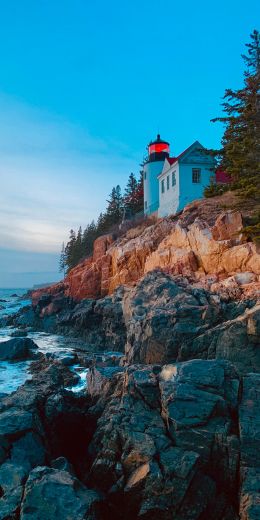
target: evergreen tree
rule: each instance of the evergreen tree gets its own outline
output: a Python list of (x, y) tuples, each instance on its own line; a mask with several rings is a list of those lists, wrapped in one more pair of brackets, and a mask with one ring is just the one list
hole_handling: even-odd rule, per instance
[(137, 182), (136, 196), (135, 201), (135, 213), (142, 211), (143, 211), (144, 203), (144, 199), (143, 180), (143, 170), (141, 170), (139, 176), (139, 178)]
[(105, 233), (106, 222), (105, 221), (105, 214), (101, 212), (98, 218), (96, 226), (97, 232), (97, 236), (99, 236)]
[(78, 230), (74, 248), (74, 254), (73, 256), (75, 265), (81, 260), (83, 256), (82, 237), (82, 230), (81, 225)]
[(66, 260), (65, 245), (63, 241), (60, 255), (59, 266), (59, 272), (62, 272), (63, 274), (63, 278), (65, 277), (66, 265)]
[(247, 44), (248, 54), (242, 56), (246, 65), (246, 69), (244, 75), (244, 85), (242, 89), (236, 90), (227, 89), (224, 96), (223, 108), (226, 116), (213, 119), (213, 122), (218, 121), (223, 122), (225, 126), (225, 130), (222, 142), (222, 148), (218, 154), (220, 159), (221, 167), (230, 174), (236, 188), (238, 188), (240, 196), (246, 199), (259, 197), (260, 159), (260, 37), (259, 32), (255, 30), (251, 36), (251, 42)]
[(76, 237), (75, 231), (71, 228), (70, 233), (69, 240), (65, 248), (66, 261), (67, 271), (68, 271), (77, 264), (76, 259), (75, 251)]
[(107, 230), (112, 226), (120, 222), (122, 218), (123, 214), (123, 199), (121, 193), (121, 189), (119, 185), (117, 185), (117, 186), (113, 188), (111, 193), (107, 202), (108, 204), (107, 209), (105, 215), (105, 222), (104, 220), (106, 230)]
[(137, 181), (133, 173), (130, 174), (124, 196), (122, 198), (121, 189), (119, 185), (113, 188), (107, 201), (107, 207), (105, 212), (100, 214), (96, 223), (94, 220), (86, 226), (83, 233), (81, 226), (76, 235), (75, 231), (71, 228), (68, 242), (64, 248), (63, 244), (60, 261), (60, 269), (64, 266), (63, 272), (68, 272), (81, 261), (84, 257), (92, 255), (93, 251), (93, 245), (96, 238), (110, 231), (117, 224), (121, 224), (124, 212), (124, 207), (128, 208), (130, 216), (143, 209), (143, 181), (142, 172), (140, 172), (140, 179)]
[(94, 241), (97, 237), (97, 227), (94, 221), (94, 219), (90, 224), (89, 223), (83, 233), (82, 240), (82, 256), (89, 256), (92, 254)]
[(126, 186), (123, 200), (125, 212), (125, 218), (131, 217), (135, 212), (136, 200), (137, 185), (137, 181), (135, 175), (131, 173), (128, 179), (127, 184)]

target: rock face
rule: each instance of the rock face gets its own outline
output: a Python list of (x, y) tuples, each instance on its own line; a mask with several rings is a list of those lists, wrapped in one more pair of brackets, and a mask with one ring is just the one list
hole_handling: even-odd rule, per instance
[(28, 381), (14, 393), (0, 400), (0, 519), (4, 520), (17, 518), (26, 519), (53, 519), (88, 518), (95, 519), (93, 507), (95, 502), (99, 501), (99, 495), (87, 489), (73, 476), (64, 470), (46, 468), (45, 464), (53, 458), (61, 455), (68, 456), (77, 468), (76, 459), (83, 461), (83, 454), (86, 450), (83, 441), (88, 442), (91, 419), (85, 417), (85, 410), (81, 409), (82, 405), (86, 406), (87, 399), (83, 402), (71, 393), (64, 390), (64, 380), (68, 378), (68, 372), (73, 377), (67, 368), (57, 362), (39, 361), (35, 366), (35, 371), (32, 380)]
[(126, 291), (124, 288), (118, 288), (112, 296), (108, 296), (99, 300), (84, 300), (80, 303), (76, 305), (73, 309), (62, 312), (58, 315), (55, 324), (56, 330), (69, 334), (78, 335), (84, 338), (87, 344), (88, 349), (98, 351), (111, 350), (124, 352), (124, 348), (126, 340), (126, 331), (123, 313), (122, 300)]
[(243, 378), (243, 390), (240, 408), (239, 409), (239, 422), (241, 449), (241, 458), (240, 481), (241, 486), (240, 501), (240, 516), (241, 520), (257, 520), (260, 515), (260, 456), (259, 452), (260, 430), (260, 374), (250, 374)]
[[(0, 520), (75, 519), (101, 520), (105, 518), (126, 519), (199, 520), (203, 519), (222, 520), (256, 520), (259, 516), (259, 421), (259, 374), (253, 373), (241, 376), (231, 362), (221, 359), (198, 359), (177, 363), (136, 364), (106, 368), (94, 366), (88, 371), (88, 394), (79, 397), (63, 389), (70, 370), (56, 359), (36, 361), (32, 367), (33, 377), (13, 394), (0, 400)], [(254, 335), (259, 324), (251, 308), (248, 312), (247, 330)], [(164, 295), (169, 283), (163, 284), (161, 278), (161, 288)], [(245, 348), (241, 353), (246, 359)], [(167, 282), (167, 276), (160, 272)], [(158, 308), (163, 305), (159, 299)]]
[(89, 449), (93, 461), (87, 481), (107, 494), (115, 508), (120, 506), (122, 518), (174, 519), (179, 520), (209, 518), (213, 520), (238, 519), (236, 511), (237, 475), (239, 468), (239, 442), (235, 417), (238, 406), (239, 386), (239, 377), (229, 362), (196, 360), (176, 365), (157, 366), (132, 366), (123, 374), (118, 374), (111, 379), (111, 384), (102, 395), (98, 404), (103, 410), (97, 429)]
[(34, 341), (28, 338), (16, 338), (0, 343), (0, 360), (18, 361), (23, 360), (37, 358), (37, 346)]
[[(35, 307), (43, 294), (55, 296), (55, 303), (53, 299), (47, 312), (51, 313), (61, 305), (60, 298), (61, 293), (76, 300), (81, 300), (87, 298), (99, 298), (108, 294), (112, 294), (119, 285), (133, 285), (146, 273), (158, 268), (165, 270), (172, 274), (179, 274), (190, 277), (194, 280), (205, 280), (206, 275), (215, 275), (215, 282), (221, 281), (237, 273), (246, 272), (255, 276), (254, 281), (259, 285), (250, 289), (255, 293), (260, 293), (260, 256), (256, 250), (256, 246), (251, 243), (244, 243), (244, 239), (241, 234), (242, 218), (240, 212), (217, 212), (207, 216), (207, 220), (202, 218), (205, 200), (189, 205), (179, 217), (161, 219), (154, 223), (149, 222), (127, 233), (121, 238), (113, 242), (113, 237), (109, 235), (98, 238), (94, 245), (93, 257), (87, 259), (70, 271), (64, 282), (43, 290), (35, 291), (32, 296)], [(240, 283), (241, 295), (243, 292), (245, 283)]]
[(136, 287), (127, 293), (123, 301), (123, 307), (127, 333), (126, 356), (127, 363), (165, 363), (175, 361), (182, 361), (196, 358), (207, 359), (227, 359), (233, 362), (240, 372), (256, 371), (260, 369), (259, 343), (260, 333), (259, 325), (260, 321), (260, 306), (251, 301), (244, 305), (233, 303), (227, 305), (214, 295), (204, 290), (190, 286), (184, 279), (174, 278), (159, 271), (151, 272), (139, 282)]

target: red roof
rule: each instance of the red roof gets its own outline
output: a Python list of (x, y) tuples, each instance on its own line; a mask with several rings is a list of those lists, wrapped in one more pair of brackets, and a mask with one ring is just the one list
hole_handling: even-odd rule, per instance
[(171, 157), (167, 157), (167, 160), (171, 166), (174, 162), (176, 162), (177, 158)]

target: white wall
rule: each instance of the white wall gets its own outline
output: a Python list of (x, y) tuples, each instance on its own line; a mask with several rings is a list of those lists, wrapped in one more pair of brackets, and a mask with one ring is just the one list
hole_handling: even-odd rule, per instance
[[(176, 165), (172, 165), (169, 169), (163, 172), (160, 176), (158, 180), (159, 198), (159, 202), (158, 217), (164, 217), (171, 214), (175, 214), (178, 210), (179, 206), (179, 194), (180, 190), (179, 179), (179, 164), (177, 163)], [(175, 172), (176, 182), (175, 186), (172, 186), (172, 172)], [(164, 180), (165, 190), (162, 194), (161, 187), (161, 181)], [(169, 176), (170, 185), (167, 191), (167, 176)]]

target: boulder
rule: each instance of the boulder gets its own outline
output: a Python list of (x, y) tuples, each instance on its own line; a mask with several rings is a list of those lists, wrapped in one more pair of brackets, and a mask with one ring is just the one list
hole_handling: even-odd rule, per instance
[(33, 429), (34, 423), (35, 425), (33, 415), (31, 412), (12, 407), (0, 413), (0, 435), (8, 437), (11, 436), (15, 437), (29, 430)]
[(28, 334), (27, 331), (23, 330), (16, 330), (11, 333), (11, 337), (27, 337)]
[(17, 513), (19, 510), (21, 501), (23, 494), (23, 486), (17, 486), (9, 491), (0, 498), (0, 520), (12, 520), (17, 518)]
[(212, 235), (215, 240), (226, 240), (233, 239), (235, 240), (239, 238), (239, 235), (243, 226), (242, 217), (241, 213), (237, 211), (226, 211), (218, 216), (212, 229)]
[(34, 341), (28, 338), (15, 338), (10, 340), (0, 343), (0, 360), (4, 360), (17, 361), (35, 358), (38, 356), (36, 351), (38, 348)]
[(75, 478), (69, 472), (52, 468), (44, 467), (36, 467), (30, 474), (25, 486), (25, 490), (21, 508), (21, 512), (20, 516), (21, 520), (69, 520), (73, 519), (82, 520), (93, 520), (96, 518), (95, 513), (95, 507), (100, 500), (100, 496), (97, 492), (88, 489)]
[(29, 471), (34, 467), (38, 465), (42, 465), (45, 463), (46, 455), (46, 450), (44, 446), (43, 440), (37, 432), (30, 431), (14, 442), (13, 442), (10, 454), (10, 462), (17, 464), (25, 468)]
[(92, 396), (90, 397), (100, 396), (101, 394), (106, 392), (106, 387), (109, 387), (111, 380), (116, 374), (120, 374), (124, 371), (124, 367), (107, 367), (101, 368), (103, 367), (96, 368), (95, 366), (90, 368), (87, 374), (87, 385), (88, 393)]

